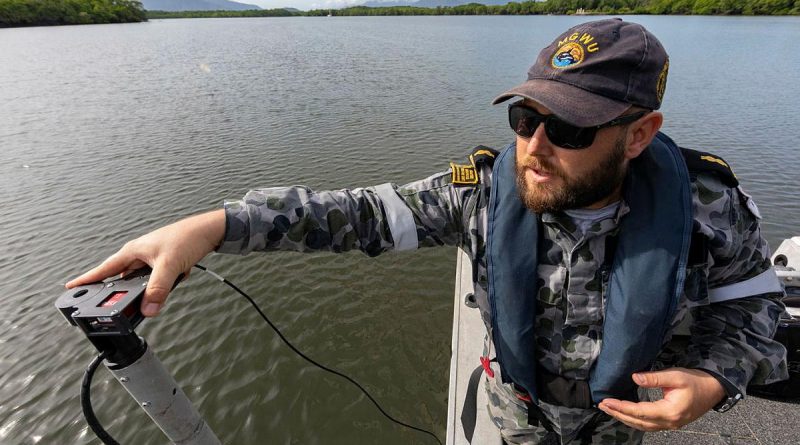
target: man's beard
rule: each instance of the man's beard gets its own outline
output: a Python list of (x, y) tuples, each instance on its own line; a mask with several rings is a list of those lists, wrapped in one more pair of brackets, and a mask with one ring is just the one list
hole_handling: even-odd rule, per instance
[(625, 151), (624, 138), (615, 142), (611, 155), (598, 165), (580, 178), (569, 178), (563, 172), (556, 170), (554, 166), (543, 163), (541, 159), (534, 157), (530, 159), (527, 167), (533, 167), (555, 177), (561, 178), (563, 184), (559, 187), (555, 187), (551, 184), (543, 183), (526, 184), (525, 175), (525, 165), (516, 164), (516, 180), (519, 196), (525, 206), (536, 213), (555, 212), (571, 209), (584, 208), (596, 203), (612, 194), (624, 180), (626, 170), (623, 164)]

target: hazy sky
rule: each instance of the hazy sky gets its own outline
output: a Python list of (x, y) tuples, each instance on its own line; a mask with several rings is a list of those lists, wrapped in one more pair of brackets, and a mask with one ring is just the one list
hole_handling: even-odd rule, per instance
[(287, 7), (291, 7), (303, 10), (331, 8), (339, 8), (364, 3), (368, 0), (233, 0), (243, 3), (254, 4), (266, 9), (280, 8)]

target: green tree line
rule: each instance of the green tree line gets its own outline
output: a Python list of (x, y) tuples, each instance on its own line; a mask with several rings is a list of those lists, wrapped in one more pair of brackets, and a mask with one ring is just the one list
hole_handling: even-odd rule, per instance
[(542, 1), (511, 2), (504, 5), (486, 5), (474, 3), (452, 7), (425, 8), (406, 6), (374, 8), (358, 6), (336, 10), (312, 10), (303, 14), (309, 16), (321, 16), (330, 14), (336, 16), (407, 15), (528, 15), (551, 14), (573, 14), (581, 8), (586, 14), (642, 14), (711, 15), (800, 15), (800, 0), (546, 0)]
[(140, 2), (136, 0), (0, 0), (0, 27), (25, 26), (62, 25), (108, 23), (139, 22), (147, 20), (146, 14)]
[(587, 14), (627, 14), (730, 15), (800, 15), (800, 0), (554, 0), (513, 2), (503, 5), (486, 5), (474, 3), (452, 7), (425, 8), (408, 6), (388, 7), (368, 7), (358, 6), (341, 9), (322, 9), (303, 12), (283, 9), (228, 11), (145, 11), (138, 0), (0, 0), (0, 27), (135, 22), (145, 21), (149, 18), (249, 17), (324, 16), (380, 16), (415, 15), (514, 15), (573, 14), (580, 9)]
[(146, 11), (148, 18), (152, 19), (175, 18), (209, 18), (232, 17), (279, 17), (298, 16), (303, 14), (301, 13), (292, 12), (285, 9), (271, 9), (265, 10), (245, 10), (235, 11), (227, 10), (205, 11)]

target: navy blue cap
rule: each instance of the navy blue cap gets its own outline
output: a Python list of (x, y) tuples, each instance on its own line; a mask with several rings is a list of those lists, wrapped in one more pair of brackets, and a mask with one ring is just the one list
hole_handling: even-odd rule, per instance
[(566, 121), (578, 126), (588, 127), (605, 123), (620, 115), (632, 105), (653, 110), (660, 108), (665, 88), (669, 64), (667, 53), (657, 38), (639, 24), (626, 22), (616, 18), (583, 23), (569, 29), (540, 52), (538, 58), (528, 71), (528, 80), (498, 96), (492, 103), (496, 104), (514, 97), (528, 98), (541, 104)]

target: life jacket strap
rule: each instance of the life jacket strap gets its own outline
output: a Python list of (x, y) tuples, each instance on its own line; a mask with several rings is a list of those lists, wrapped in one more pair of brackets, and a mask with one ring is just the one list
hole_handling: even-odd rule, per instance
[(585, 409), (593, 407), (594, 403), (591, 396), (591, 390), (588, 381), (584, 380), (569, 379), (559, 375), (551, 373), (539, 366), (537, 372), (537, 395), (543, 401), (550, 404), (572, 408), (580, 408)]
[(511, 386), (517, 399), (525, 403), (528, 415), (528, 419), (527, 421), (529, 426), (541, 427), (549, 431), (553, 432), (555, 431), (552, 423), (547, 418), (538, 406), (533, 402), (531, 397), (524, 388), (512, 382)]
[[(584, 380), (569, 379), (559, 375), (551, 373), (540, 366), (537, 366), (537, 395), (540, 400), (549, 404), (571, 408), (579, 408), (586, 409), (594, 406), (591, 396), (591, 392), (588, 381)], [(531, 395), (521, 386), (512, 382), (512, 387), (517, 398), (527, 403), (531, 403)]]
[(529, 426), (539, 427), (543, 428), (551, 433), (555, 431), (554, 425), (549, 420), (537, 405), (531, 402), (525, 402), (527, 410), (528, 418), (528, 422)]

